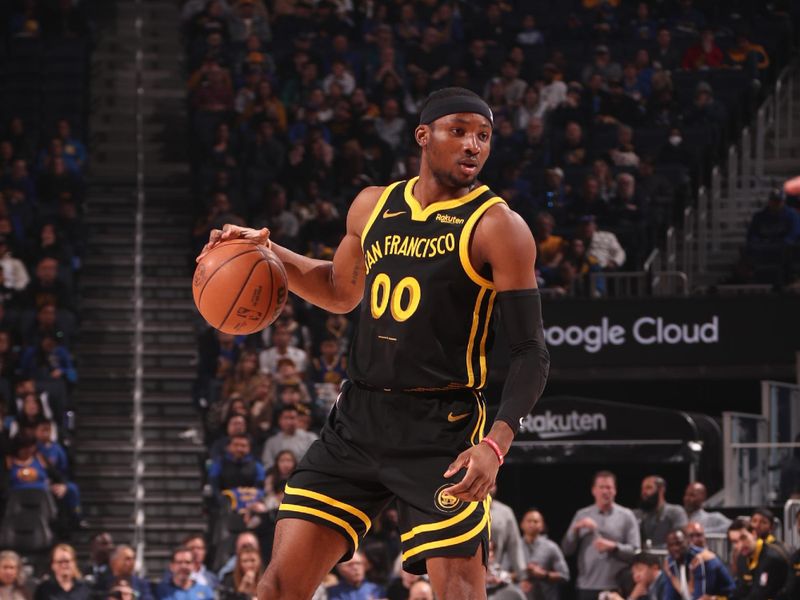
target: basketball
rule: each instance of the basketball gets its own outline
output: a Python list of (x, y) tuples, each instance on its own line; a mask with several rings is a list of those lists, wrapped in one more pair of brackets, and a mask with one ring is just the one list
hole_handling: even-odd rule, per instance
[(192, 284), (194, 302), (201, 314), (211, 326), (226, 333), (240, 335), (253, 333), (261, 330), (274, 322), (285, 305), (288, 293), (288, 279), (282, 262), (271, 250), (248, 240), (236, 239), (223, 242), (213, 248), (197, 265)]

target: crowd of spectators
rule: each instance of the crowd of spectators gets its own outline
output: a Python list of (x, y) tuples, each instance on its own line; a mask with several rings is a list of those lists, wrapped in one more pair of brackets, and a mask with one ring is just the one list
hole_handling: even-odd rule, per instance
[(346, 209), (361, 188), (417, 175), (419, 159), (412, 135), (422, 101), (430, 91), (450, 84), (467, 87), (487, 98), (496, 119), (491, 155), (481, 175), (540, 235), (549, 229), (552, 237), (537, 265), (541, 286), (558, 295), (603, 294), (605, 285), (587, 285), (590, 273), (639, 267), (665, 226), (693, 200), (692, 192), (750, 116), (763, 86), (787, 60), (792, 24), (790, 11), (780, 3), (741, 2), (730, 12), (711, 2), (538, 2), (484, 1), (371, 2), (361, 6), (335, 1), (193, 0), (183, 4), (183, 30), (186, 38), (194, 195), (198, 214), (194, 231), (196, 251), (202, 247), (210, 229), (227, 222), (270, 227), (274, 240), (302, 253), (329, 258), (343, 235)]
[[(705, 511), (706, 490), (702, 482), (689, 482), (680, 505), (666, 502), (667, 481), (655, 474), (644, 478), (635, 510), (616, 503), (616, 476), (608, 471), (597, 471), (591, 483), (592, 504), (576, 511), (560, 543), (549, 536), (545, 514), (534, 506), (517, 513), (496, 498), (491, 505), (492, 529), (486, 585), (488, 598), (495, 600), (599, 600), (704, 600), (720, 596), (735, 600), (793, 600), (800, 591), (800, 548), (791, 549), (780, 538), (778, 522), (771, 510), (760, 508), (732, 520), (721, 513)], [(82, 600), (90, 598), (159, 600), (222, 599), (254, 600), (258, 582), (269, 560), (271, 539), (260, 536), (257, 529), (240, 531), (229, 548), (216, 557), (209, 551), (204, 534), (192, 534), (172, 552), (168, 568), (145, 581), (135, 573), (136, 551), (128, 545), (116, 544), (108, 532), (99, 532), (91, 538), (89, 561), (78, 566), (73, 548), (61, 543), (52, 549), (48, 575), (40, 579), (27, 578), (17, 553), (0, 552), (0, 592), (15, 600), (44, 600), (55, 597)], [(317, 591), (313, 600), (435, 600), (428, 578), (403, 572), (399, 558), (400, 540), (396, 511), (390, 507), (380, 516), (352, 558), (336, 566)], [(800, 535), (800, 515), (795, 524)]]
[[(72, 356), (78, 330), (78, 302), (75, 292), (86, 241), (82, 213), (88, 156), (85, 141), (86, 107), (88, 103), (88, 21), (78, 3), (31, 0), (1, 3), (0, 10), (0, 230), (0, 515), (0, 548), (35, 548), (38, 543), (19, 507), (37, 497), (43, 508), (54, 503), (57, 511), (52, 526), (55, 541), (68, 541), (76, 529), (83, 527), (79, 492), (74, 480), (68, 455), (74, 413), (71, 398), (79, 377)], [(2, 560), (17, 560), (4, 553)]]
[[(694, 200), (692, 192), (747, 119), (777, 68), (787, 61), (791, 16), (781, 3), (741, 2), (731, 11), (708, 2), (540, 2), (380, 1), (358, 4), (337, 1), (189, 0), (183, 4), (182, 25), (186, 54), (193, 201), (197, 214), (192, 233), (195, 253), (207, 242), (209, 231), (228, 223), (270, 228), (272, 240), (309, 257), (330, 258), (343, 236), (348, 205), (363, 187), (413, 177), (419, 170), (419, 154), (411, 142), (422, 102), (431, 91), (451, 84), (472, 89), (490, 103), (495, 120), (491, 155), (480, 177), (523, 216), (537, 238), (539, 286), (557, 296), (604, 295), (603, 272), (638, 268), (666, 224)], [(346, 353), (356, 317), (328, 314), (292, 297), (276, 323), (260, 334), (234, 337), (200, 325), (195, 402), (204, 419), (203, 439), (209, 450), (205, 470), (211, 566), (232, 574), (242, 548), (253, 546), (268, 565), (276, 512), (286, 480), (317, 434), (346, 374)], [(508, 539), (520, 538), (516, 516), (505, 514), (512, 536), (493, 536), (492, 598), (516, 591), (538, 598), (556, 598), (560, 584), (571, 579), (558, 544), (545, 539), (542, 514), (535, 510), (522, 518), (528, 561), (508, 564)], [(327, 583), (329, 598), (381, 597), (376, 587), (358, 594), (368, 580), (391, 598), (407, 598), (415, 579), (392, 568), (400, 546), (396, 511), (386, 510), (353, 560), (339, 567)], [(579, 568), (577, 589), (630, 592), (608, 574), (615, 569), (626, 571), (642, 545), (634, 513), (617, 525), (635, 529), (618, 557), (610, 542), (587, 545), (601, 562), (614, 555), (598, 577)], [(662, 508), (664, 480), (652, 478), (647, 488), (662, 490), (640, 516), (652, 547), (665, 546), (665, 535), (687, 524), (685, 519), (666, 524), (652, 512)], [(580, 555), (597, 528), (585, 527), (567, 533), (563, 548)], [(223, 589), (248, 594), (253, 580), (242, 577)], [(423, 581), (414, 592), (420, 598), (433, 597)]]

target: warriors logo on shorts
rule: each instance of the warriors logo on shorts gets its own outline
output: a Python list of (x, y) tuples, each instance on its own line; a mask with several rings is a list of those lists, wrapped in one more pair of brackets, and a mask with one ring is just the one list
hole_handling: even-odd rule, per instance
[(445, 513), (451, 513), (456, 511), (463, 503), (461, 500), (449, 494), (447, 490), (452, 487), (452, 484), (445, 484), (437, 490), (434, 496), (434, 504), (437, 509)]

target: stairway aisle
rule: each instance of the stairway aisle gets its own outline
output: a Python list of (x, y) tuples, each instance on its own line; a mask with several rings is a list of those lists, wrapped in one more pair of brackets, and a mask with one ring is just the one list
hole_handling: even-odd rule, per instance
[[(174, 1), (146, 2), (143, 18), (144, 66), (143, 86), (145, 201), (143, 228), (142, 297), (143, 347), (142, 399), (144, 536), (147, 572), (152, 576), (161, 572), (172, 549), (190, 532), (203, 532), (205, 525), (201, 507), (200, 447), (178, 435), (199, 423), (191, 401), (195, 348), (188, 240), (191, 223), (185, 209), (188, 167), (180, 153), (185, 130), (185, 94), (180, 63), (182, 52), (176, 32), (179, 15)], [(78, 417), (76, 464), (90, 531), (109, 530), (117, 542), (131, 543), (134, 529), (133, 424), (135, 302), (136, 130), (135, 107), (136, 1), (117, 2), (116, 29), (108, 32), (98, 46), (93, 65), (92, 164), (87, 214), (90, 242), (80, 287), (82, 306), (81, 340), (76, 350), (82, 380), (76, 394)]]

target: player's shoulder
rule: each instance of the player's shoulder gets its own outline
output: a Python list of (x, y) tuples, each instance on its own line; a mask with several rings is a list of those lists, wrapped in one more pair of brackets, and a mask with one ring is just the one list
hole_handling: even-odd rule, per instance
[(387, 186), (369, 186), (364, 188), (357, 194), (348, 211), (348, 226), (353, 231), (361, 232), (386, 191), (401, 182), (396, 182)]
[(507, 249), (514, 249), (527, 248), (533, 244), (533, 238), (530, 228), (521, 216), (510, 208), (505, 202), (494, 202), (482, 215), (475, 228), (474, 241), (480, 248), (485, 244), (489, 244), (493, 247), (499, 245)]

